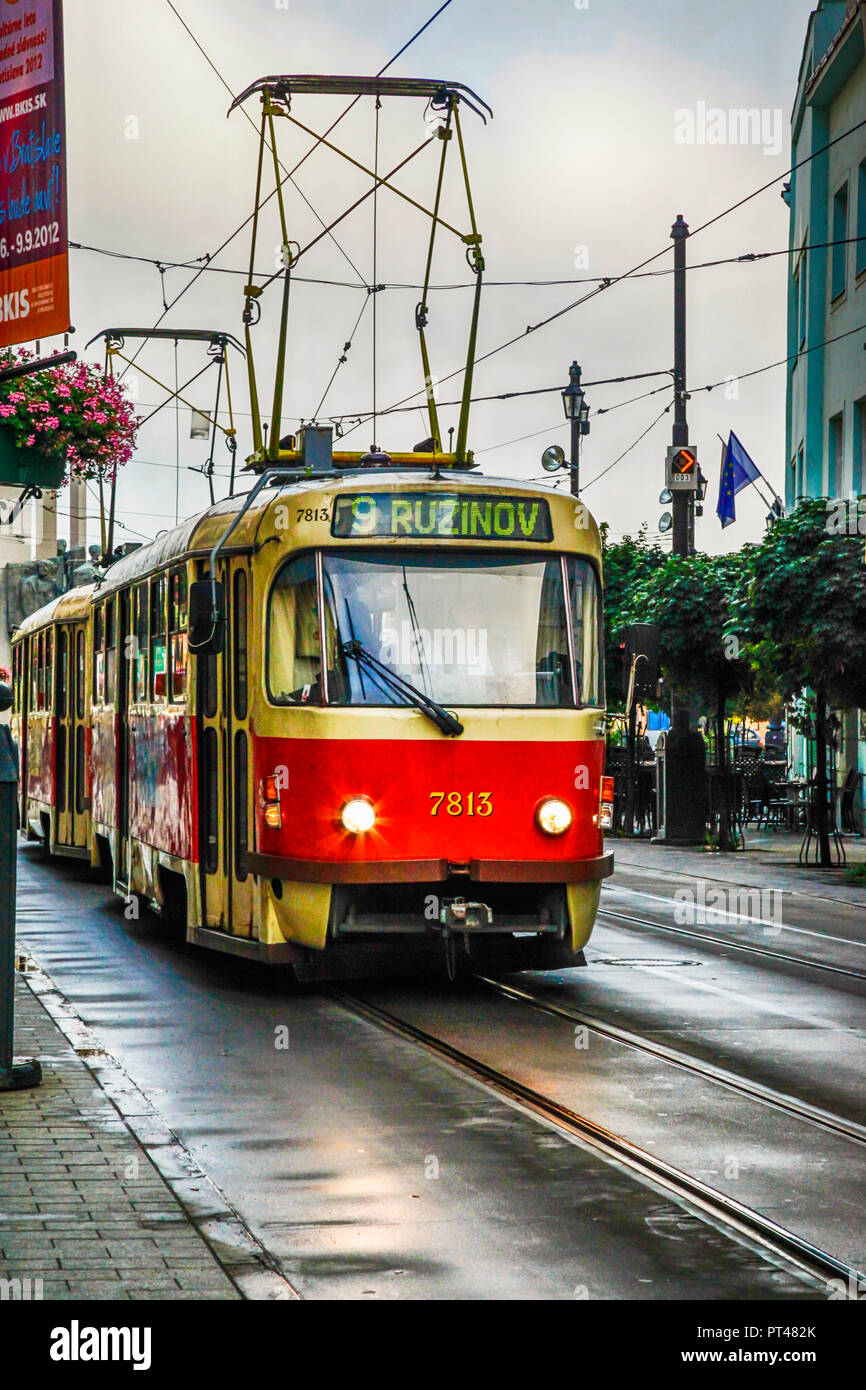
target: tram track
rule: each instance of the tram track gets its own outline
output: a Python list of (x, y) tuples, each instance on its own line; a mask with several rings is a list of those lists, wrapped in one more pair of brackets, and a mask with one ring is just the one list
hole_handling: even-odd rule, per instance
[(650, 1180), (678, 1200), (686, 1202), (725, 1229), (752, 1242), (781, 1261), (818, 1280), (842, 1280), (846, 1286), (855, 1287), (865, 1278), (857, 1269), (748, 1206), (723, 1193), (629, 1140), (531, 1087), (374, 1002), (342, 988), (329, 986), (326, 993), (335, 1003), (405, 1041), (413, 1043), (518, 1106), (542, 1118), (569, 1136), (576, 1137), (607, 1157), (614, 1159), (645, 1181)]
[(866, 1127), (786, 1094), (646, 1038), (575, 1008), (541, 999), (532, 992), (493, 978), (477, 976), (478, 981), (503, 997), (523, 1003), (544, 1014), (580, 1025), (610, 1040), (655, 1058), (705, 1080), (855, 1143), (866, 1146)]
[(764, 948), (751, 944), (692, 930), (688, 928), (659, 921), (652, 918), (623, 913), (606, 907), (600, 907), (598, 914), (598, 921), (608, 920), (651, 929), (663, 933), (771, 960), (777, 962), (866, 982), (866, 973), (827, 963)]

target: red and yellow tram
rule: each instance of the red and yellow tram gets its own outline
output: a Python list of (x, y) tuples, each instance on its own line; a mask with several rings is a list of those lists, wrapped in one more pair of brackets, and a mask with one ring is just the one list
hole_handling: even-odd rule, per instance
[(117, 894), (142, 897), (183, 922), (190, 942), (294, 967), (300, 977), (328, 977), (446, 953), (449, 966), (544, 968), (578, 963), (594, 922), (602, 879), (613, 870), (602, 839), (610, 798), (603, 767), (605, 743), (600, 541), (594, 521), (575, 499), (535, 486), (418, 464), (326, 469), (314, 477), (271, 471), (244, 497), (228, 499), (116, 562), (100, 585), (70, 592), (27, 619), (14, 637), (14, 721), (22, 752), (20, 823), (25, 835), (42, 838), (52, 853), (81, 856), (109, 871)]

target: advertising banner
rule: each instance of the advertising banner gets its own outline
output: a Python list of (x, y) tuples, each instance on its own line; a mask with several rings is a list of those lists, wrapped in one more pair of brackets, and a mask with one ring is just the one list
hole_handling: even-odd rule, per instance
[(66, 146), (62, 0), (0, 0), (0, 348), (64, 333), (69, 327), (68, 233), (66, 179)]

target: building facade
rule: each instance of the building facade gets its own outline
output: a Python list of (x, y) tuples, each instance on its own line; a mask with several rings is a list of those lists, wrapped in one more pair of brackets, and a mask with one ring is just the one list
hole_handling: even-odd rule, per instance
[[(796, 165), (785, 197), (790, 209), (790, 275), (788, 297), (788, 352), (786, 505), (790, 508), (802, 497), (853, 498), (866, 493), (866, 160), (866, 4), (861, 0), (820, 0), (809, 21), (792, 118), (792, 167)], [(839, 783), (855, 768), (863, 773), (856, 801), (862, 828), (866, 774), (866, 712), (840, 711)], [(795, 746), (795, 761), (803, 767), (803, 748)]]

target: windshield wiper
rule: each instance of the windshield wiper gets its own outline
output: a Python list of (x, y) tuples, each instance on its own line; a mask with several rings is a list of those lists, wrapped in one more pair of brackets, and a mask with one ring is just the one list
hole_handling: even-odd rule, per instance
[(453, 737), (463, 735), (464, 727), (455, 716), (412, 684), (396, 674), (376, 657), (358, 640), (342, 643), (343, 654), (355, 660), (360, 670), (370, 672), (393, 693), (398, 694), (429, 717), (443, 733)]

